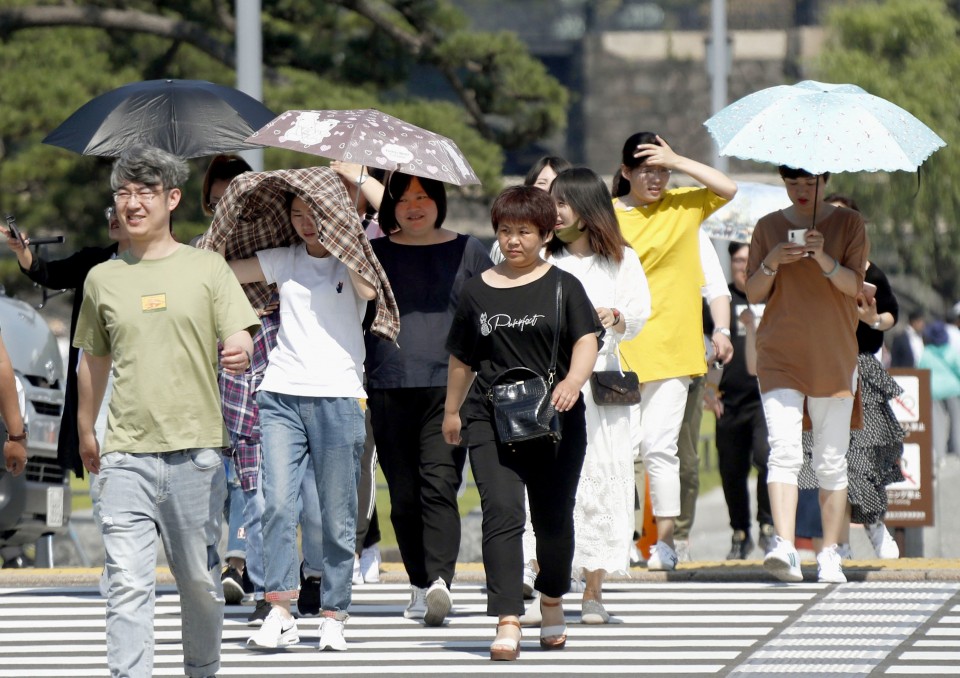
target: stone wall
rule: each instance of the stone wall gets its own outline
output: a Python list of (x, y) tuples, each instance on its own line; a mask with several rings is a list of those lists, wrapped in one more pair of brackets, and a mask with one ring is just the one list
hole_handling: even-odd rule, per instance
[[(712, 141), (702, 124), (710, 115), (710, 77), (707, 71), (707, 32), (616, 32), (585, 37), (581, 49), (582, 90), (576, 94), (583, 118), (581, 151), (584, 163), (600, 173), (611, 173), (617, 165), (623, 141), (632, 133), (643, 130), (659, 132), (681, 154), (709, 163), (714, 153)], [(728, 86), (728, 100), (733, 101), (754, 91), (808, 77), (805, 72), (822, 45), (822, 29), (804, 28), (794, 31), (731, 31), (732, 66)], [(756, 170), (756, 165), (734, 161), (730, 167), (733, 172)]]

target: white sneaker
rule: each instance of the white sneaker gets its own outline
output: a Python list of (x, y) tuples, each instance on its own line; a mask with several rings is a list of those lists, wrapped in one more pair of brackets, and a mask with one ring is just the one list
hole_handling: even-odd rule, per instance
[(825, 583), (846, 583), (847, 580), (842, 570), (841, 557), (838, 552), (837, 545), (835, 544), (830, 546), (826, 546), (817, 556), (818, 572), (818, 582)]
[(899, 546), (887, 529), (882, 521), (869, 525), (863, 525), (873, 546), (876, 556), (881, 559), (896, 559), (900, 557)]
[(571, 577), (569, 593), (582, 593), (586, 587), (586, 585), (584, 581), (577, 577)]
[(523, 595), (524, 599), (533, 599), (535, 596), (535, 585), (537, 574), (530, 562), (528, 562), (524, 565), (523, 576)]
[(679, 563), (693, 562), (692, 561), (690, 550), (689, 540), (674, 539), (674, 549)]
[(361, 570), (361, 565), (359, 557), (355, 556), (353, 567), (352, 578), (352, 585), (362, 585), (364, 581)]
[(299, 643), (299, 637), (296, 622), (293, 618), (285, 618), (277, 608), (272, 608), (266, 619), (257, 631), (247, 640), (247, 646), (253, 648), (274, 649)]
[(853, 560), (853, 554), (852, 549), (849, 543), (845, 543), (843, 544), (837, 544), (837, 552), (840, 556), (842, 560)]
[(347, 651), (347, 645), (344, 636), (344, 630), (345, 622), (334, 617), (323, 616), (319, 628), (319, 650)]
[(664, 542), (658, 541), (651, 550), (650, 555), (647, 561), (647, 567), (648, 571), (671, 571), (675, 569), (678, 561), (678, 557), (676, 551)]
[(788, 582), (798, 582), (804, 580), (800, 566), (800, 556), (793, 544), (784, 540), (778, 536), (774, 536), (774, 546), (764, 559), (764, 569), (781, 581)]
[(452, 598), (447, 586), (443, 579), (438, 578), (427, 590), (425, 595), (426, 611), (423, 617), (425, 625), (430, 626), (441, 626), (452, 608)]
[(364, 583), (379, 583), (380, 577), (381, 554), (378, 546), (375, 544), (371, 546), (363, 549), (360, 556), (359, 565)]
[(403, 614), (404, 618), (411, 619), (420, 620), (424, 619), (426, 612), (426, 597), (427, 589), (414, 586), (411, 585), (411, 599)]

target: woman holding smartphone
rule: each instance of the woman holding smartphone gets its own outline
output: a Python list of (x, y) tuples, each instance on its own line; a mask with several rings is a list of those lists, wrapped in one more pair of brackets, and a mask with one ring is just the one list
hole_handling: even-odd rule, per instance
[[(880, 268), (868, 260), (862, 293), (856, 297), (859, 320), (856, 331), (858, 349), (857, 366), (863, 410), (864, 425), (862, 429), (852, 429), (847, 453), (848, 481), (846, 510), (840, 533), (838, 549), (842, 558), (851, 558), (849, 534), (851, 522), (863, 524), (878, 559), (899, 558), (899, 547), (887, 530), (883, 522), (887, 507), (886, 485), (904, 480), (899, 461), (903, 452), (903, 430), (892, 410), (890, 400), (902, 393), (902, 389), (883, 367), (877, 357), (883, 346), (883, 333), (896, 325), (899, 311), (898, 301), (886, 276)], [(814, 436), (809, 432), (803, 432), (805, 459), (799, 478), (800, 490), (816, 489), (818, 485), (811, 463)], [(826, 197), (826, 203), (860, 212), (855, 200), (842, 195), (834, 194)], [(811, 518), (818, 518), (814, 504)], [(821, 537), (821, 533), (801, 536)]]
[[(846, 582), (837, 548), (844, 518), (848, 483), (846, 456), (852, 424), (860, 426), (860, 408), (853, 405), (857, 388), (857, 296), (861, 293), (869, 247), (862, 217), (855, 211), (830, 205), (823, 200), (829, 174), (814, 175), (804, 170), (783, 166), (779, 168), (792, 206), (762, 217), (753, 232), (748, 265), (747, 297), (751, 303), (767, 303), (756, 335), (757, 369), (771, 449), (768, 465), (768, 488), (776, 532), (775, 545), (763, 562), (766, 569), (782, 581), (802, 581), (799, 556), (794, 545), (799, 472), (803, 461), (802, 436), (805, 412), (809, 414), (813, 432), (813, 464), (820, 486), (824, 547), (817, 557), (819, 582)], [(789, 240), (788, 231), (805, 229), (803, 245)]]

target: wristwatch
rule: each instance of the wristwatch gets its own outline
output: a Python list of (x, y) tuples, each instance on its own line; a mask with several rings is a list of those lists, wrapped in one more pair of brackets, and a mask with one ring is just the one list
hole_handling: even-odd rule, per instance
[(20, 434), (15, 435), (8, 432), (7, 441), (23, 441), (27, 439), (27, 434), (25, 430)]
[(731, 337), (731, 332), (729, 328), (723, 327), (716, 327), (713, 331), (713, 333), (720, 333), (724, 335), (729, 338)]
[(356, 182), (356, 186), (361, 186), (368, 177), (369, 175), (363, 172), (362, 171)]

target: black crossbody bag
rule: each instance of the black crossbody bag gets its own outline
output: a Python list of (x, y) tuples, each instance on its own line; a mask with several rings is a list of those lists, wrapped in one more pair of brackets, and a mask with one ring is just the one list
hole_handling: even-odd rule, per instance
[(558, 274), (556, 290), (557, 321), (553, 339), (550, 368), (546, 379), (531, 369), (523, 367), (511, 368), (500, 373), (493, 381), (486, 395), (492, 405), (496, 435), (499, 442), (513, 449), (515, 444), (545, 437), (557, 443), (561, 438), (558, 414), (551, 401), (552, 387), (555, 375), (560, 331), (561, 327), (562, 289), (560, 276)]

